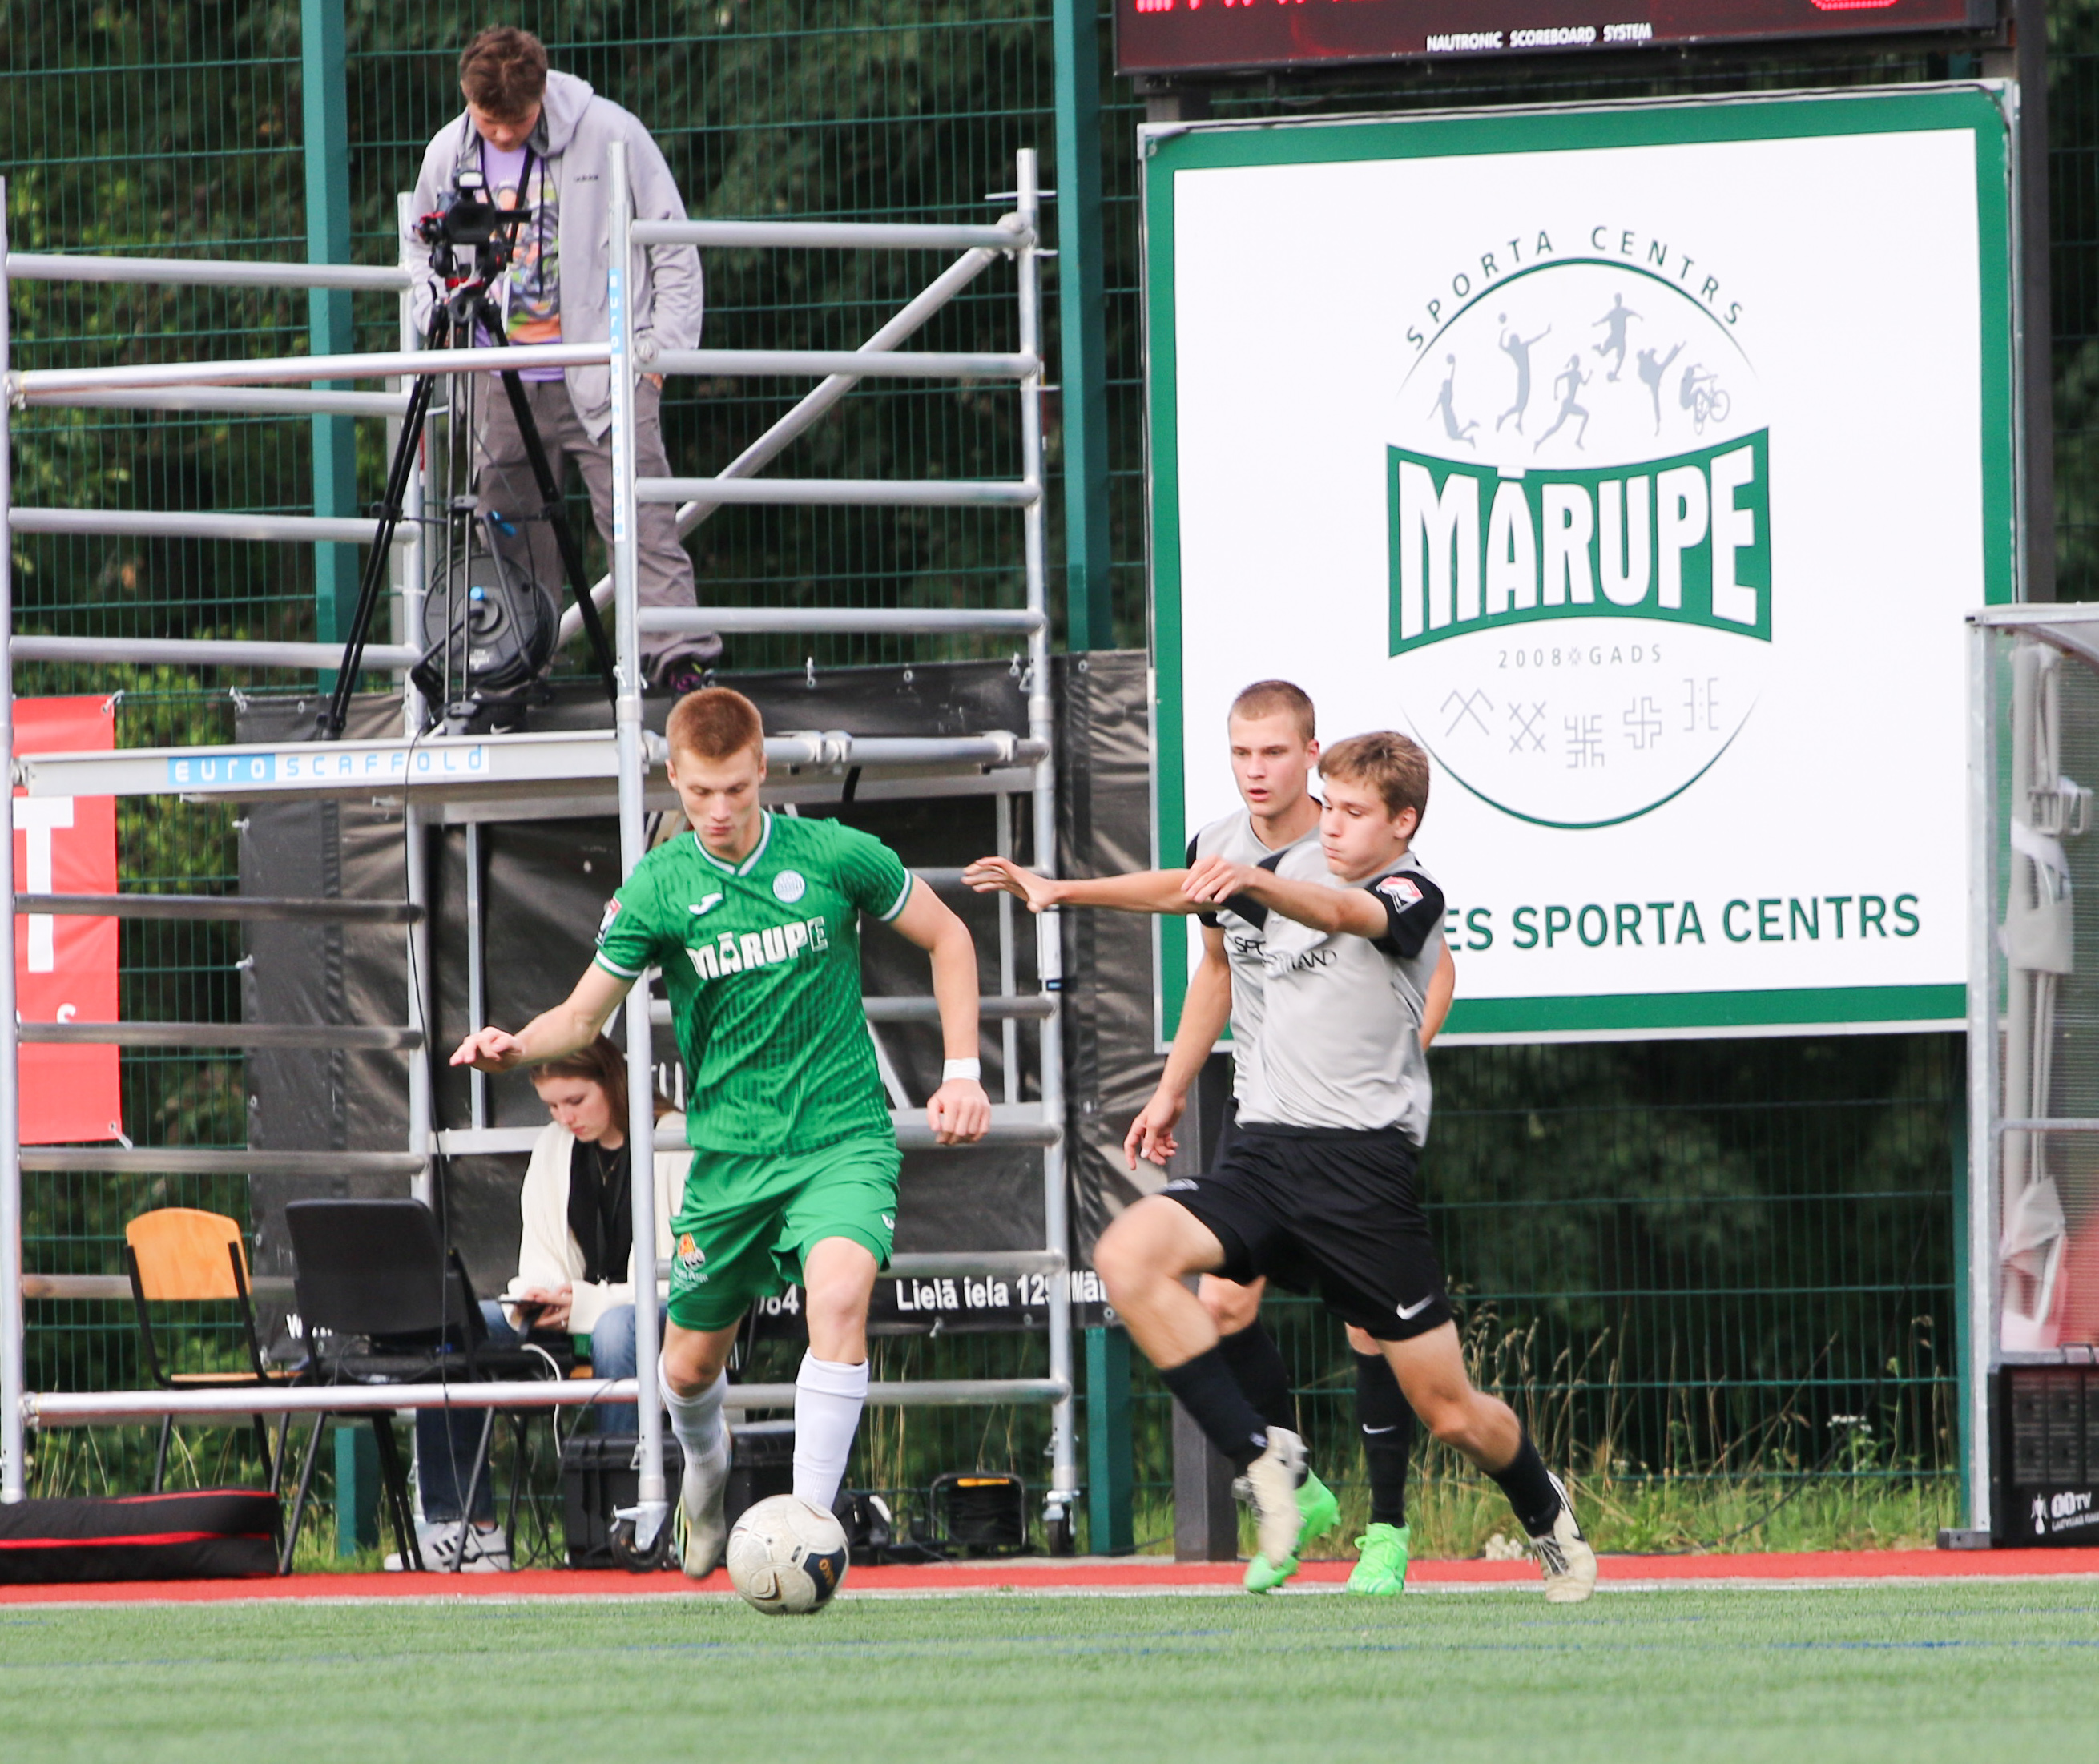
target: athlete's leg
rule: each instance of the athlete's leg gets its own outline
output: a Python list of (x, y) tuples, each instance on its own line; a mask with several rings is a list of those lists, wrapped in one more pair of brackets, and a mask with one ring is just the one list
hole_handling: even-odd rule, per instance
[(831, 1236), (812, 1244), (803, 1257), (809, 1346), (797, 1376), (794, 1493), (806, 1502), (828, 1513), (835, 1503), (868, 1387), (867, 1313), (878, 1267), (874, 1254), (856, 1238)]
[(1296, 1430), (1296, 1412), (1287, 1366), (1274, 1341), (1261, 1321), (1260, 1308), (1267, 1282), (1261, 1279), (1243, 1285), (1206, 1273), (1199, 1281), (1196, 1296), (1218, 1331), (1219, 1345), (1240, 1387), (1268, 1423)]
[(1346, 1584), (1349, 1592), (1374, 1596), (1395, 1596), (1403, 1592), (1411, 1546), (1404, 1503), (1416, 1420), (1377, 1341), (1352, 1324), (1346, 1331), (1355, 1359), (1357, 1415), (1368, 1474), (1371, 1498), (1368, 1523), (1356, 1544), (1359, 1556)]
[(738, 1322), (706, 1330), (685, 1328), (672, 1318), (667, 1319), (659, 1366), (662, 1398), (684, 1461), (680, 1498), (680, 1564), (687, 1575), (697, 1579), (713, 1569), (726, 1543), (725, 1498), (731, 1445), (721, 1418), (728, 1383), (724, 1370), (738, 1332)]
[(1356, 1402), (1371, 1489), (1371, 1522), (1399, 1528), (1406, 1525), (1405, 1500), (1416, 1419), (1377, 1340), (1352, 1324), (1347, 1327), (1347, 1337), (1356, 1361)]
[(1521, 1422), (1505, 1403), (1470, 1386), (1453, 1324), (1446, 1323), (1420, 1336), (1381, 1344), (1407, 1401), (1437, 1438), (1461, 1452), (1501, 1486), (1545, 1569), (1547, 1597), (1556, 1601), (1582, 1599), (1594, 1589), (1595, 1557), (1578, 1529), (1565, 1491), (1547, 1470)]
[(1242, 1471), (1267, 1448), (1266, 1425), (1261, 1413), (1240, 1388), (1219, 1348), (1217, 1326), (1200, 1301), (1185, 1283), (1188, 1276), (1214, 1270), (1225, 1260), (1225, 1249), (1216, 1234), (1189, 1210), (1163, 1195), (1142, 1199), (1120, 1216), (1098, 1242), (1094, 1260), (1115, 1308), (1130, 1334), (1212, 1443)]

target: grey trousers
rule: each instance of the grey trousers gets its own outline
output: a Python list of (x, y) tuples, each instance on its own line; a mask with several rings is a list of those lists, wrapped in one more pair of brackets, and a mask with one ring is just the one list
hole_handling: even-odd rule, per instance
[[(542, 501), (511, 407), (500, 383), (492, 377), (478, 400), (477, 508), (521, 522), (529, 541), (535, 577), (542, 586), (559, 596), (564, 578), (558, 544), (548, 523), (536, 519)], [(557, 381), (521, 382), (557, 484), (564, 483), (570, 460), (579, 468), (589, 495), (595, 522), (609, 549), (611, 543), (613, 474), (610, 437), (594, 442), (575, 412), (565, 384)], [(675, 531), (675, 509), (662, 504), (641, 504), (638, 509), (637, 573), (641, 606), (690, 608), (697, 604), (693, 566)], [(645, 377), (636, 389), (636, 474), (645, 477), (671, 476), (662, 433), (659, 388)], [(721, 655), (722, 644), (717, 636), (644, 634), (640, 644), (645, 672), (656, 678), (675, 662), (711, 664)]]

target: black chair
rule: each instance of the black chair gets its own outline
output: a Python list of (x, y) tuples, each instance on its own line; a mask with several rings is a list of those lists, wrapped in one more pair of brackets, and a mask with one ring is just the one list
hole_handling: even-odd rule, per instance
[[(489, 1348), (484, 1321), (459, 1254), (447, 1248), (431, 1209), (413, 1200), (352, 1199), (294, 1201), (285, 1210), (295, 1263), (298, 1309), (310, 1356), (307, 1383), (425, 1386), (546, 1375), (557, 1370), (543, 1353)], [(419, 1570), (424, 1566), (412, 1521), (413, 1507), (387, 1411), (371, 1411), (386, 1504), (404, 1565)], [(288, 1574), (328, 1414), (317, 1414), (289, 1520), (280, 1571)], [(465, 1498), (469, 1511), (487, 1467), (495, 1411), (485, 1414)], [(514, 1539), (517, 1493), (514, 1485), (507, 1530)]]

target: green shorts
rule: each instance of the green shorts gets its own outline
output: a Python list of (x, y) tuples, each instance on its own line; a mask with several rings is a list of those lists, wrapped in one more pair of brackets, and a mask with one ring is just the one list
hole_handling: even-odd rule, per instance
[(809, 1153), (755, 1155), (696, 1150), (680, 1208), (673, 1220), (668, 1314), (682, 1329), (711, 1331), (733, 1326), (753, 1301), (802, 1282), (803, 1259), (810, 1247), (827, 1238), (847, 1238), (865, 1246), (883, 1267), (888, 1263), (894, 1235), (900, 1154), (892, 1134), (870, 1134), (847, 1138)]

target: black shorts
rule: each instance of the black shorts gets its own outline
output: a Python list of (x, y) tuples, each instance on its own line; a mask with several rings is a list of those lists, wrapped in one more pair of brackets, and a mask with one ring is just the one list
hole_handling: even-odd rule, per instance
[(1443, 1278), (1415, 1188), (1418, 1150), (1401, 1131), (1293, 1128), (1239, 1123), (1209, 1175), (1169, 1181), (1160, 1191), (1187, 1209), (1217, 1237), (1226, 1255), (1219, 1274), (1242, 1285), (1265, 1277), (1286, 1287), (1317, 1294), (1331, 1313), (1383, 1341), (1410, 1339), (1453, 1321)]

